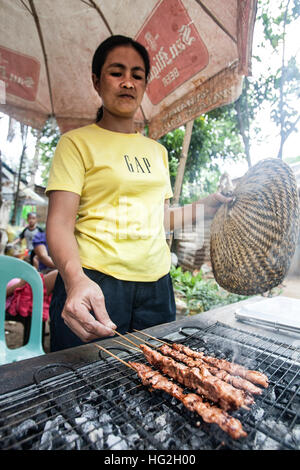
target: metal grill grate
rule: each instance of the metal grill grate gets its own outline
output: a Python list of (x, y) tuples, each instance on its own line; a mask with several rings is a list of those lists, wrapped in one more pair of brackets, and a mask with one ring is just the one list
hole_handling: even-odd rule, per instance
[[(42, 367), (35, 375), (35, 384), (0, 396), (0, 449), (90, 449), (153, 450), (240, 449), (300, 449), (299, 387), (300, 383), (300, 350), (261, 336), (249, 334), (222, 324), (217, 323), (206, 329), (190, 328), (181, 331), (180, 340), (176, 340), (211, 355), (228, 359), (264, 373), (268, 376), (270, 384), (260, 397), (255, 397), (255, 403), (250, 410), (239, 410), (230, 414), (240, 420), (248, 434), (247, 438), (235, 441), (216, 426), (204, 423), (199, 416), (187, 411), (181, 403), (162, 392), (150, 392), (142, 385), (134, 372), (115, 359), (107, 358), (78, 368), (57, 364)], [(120, 351), (117, 354), (125, 360), (144, 361), (142, 354)]]

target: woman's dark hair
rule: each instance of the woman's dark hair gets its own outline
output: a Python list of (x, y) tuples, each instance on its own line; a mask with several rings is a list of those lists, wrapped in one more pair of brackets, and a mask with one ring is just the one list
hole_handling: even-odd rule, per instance
[[(102, 68), (109, 52), (118, 46), (128, 45), (134, 48), (140, 55), (144, 61), (146, 81), (147, 82), (150, 71), (150, 60), (147, 49), (143, 45), (129, 37), (124, 36), (120, 35), (114, 35), (109, 37), (100, 44), (96, 50), (93, 57), (92, 64), (92, 71), (99, 79), (100, 77)], [(103, 109), (104, 108), (100, 107), (97, 113), (96, 122), (100, 121), (103, 115)]]

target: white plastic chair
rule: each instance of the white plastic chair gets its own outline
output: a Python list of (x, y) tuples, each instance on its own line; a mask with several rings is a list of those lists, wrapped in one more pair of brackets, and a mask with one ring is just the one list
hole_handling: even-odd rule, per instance
[[(42, 345), (42, 323), (43, 301), (43, 283), (40, 275), (33, 266), (19, 259), (4, 255), (0, 255), (0, 364), (4, 364), (18, 361), (45, 354)], [(15, 349), (11, 349), (7, 347), (5, 336), (5, 315), (6, 289), (7, 283), (12, 279), (17, 277), (22, 279), (30, 284), (33, 296), (33, 300), (30, 335), (27, 344)]]

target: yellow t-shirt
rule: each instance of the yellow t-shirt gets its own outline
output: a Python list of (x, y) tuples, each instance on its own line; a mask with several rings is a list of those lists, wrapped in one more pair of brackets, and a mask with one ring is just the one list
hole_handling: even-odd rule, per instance
[(166, 242), (164, 227), (164, 200), (173, 196), (169, 176), (167, 151), (161, 144), (140, 134), (126, 134), (105, 130), (94, 124), (67, 132), (60, 138), (53, 159), (46, 194), (53, 190), (61, 190), (73, 192), (80, 195), (80, 202), (75, 230), (82, 267), (96, 270), (123, 280), (134, 281), (156, 281), (170, 270), (170, 251)]

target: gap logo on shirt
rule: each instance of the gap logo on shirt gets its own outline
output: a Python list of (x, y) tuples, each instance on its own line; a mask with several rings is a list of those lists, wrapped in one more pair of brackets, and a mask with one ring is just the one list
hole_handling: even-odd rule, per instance
[(127, 167), (130, 172), (143, 173), (151, 173), (150, 166), (151, 168), (151, 166), (148, 159), (144, 157), (140, 158), (134, 157), (134, 159), (130, 158), (128, 155), (124, 155), (124, 157)]

